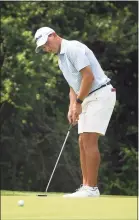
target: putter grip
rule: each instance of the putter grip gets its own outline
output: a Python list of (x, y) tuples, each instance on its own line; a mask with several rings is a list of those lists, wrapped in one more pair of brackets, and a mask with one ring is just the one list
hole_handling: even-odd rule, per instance
[(72, 127), (72, 124), (70, 124), (68, 131), (70, 131)]

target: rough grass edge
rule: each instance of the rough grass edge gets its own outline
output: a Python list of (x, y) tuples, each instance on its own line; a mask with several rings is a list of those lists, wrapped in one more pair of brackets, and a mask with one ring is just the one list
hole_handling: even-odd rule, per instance
[[(1, 190), (0, 192), (1, 196), (19, 196), (17, 195), (21, 196), (19, 195), (30, 196), (40, 194), (44, 194), (42, 192), (38, 192), (24, 191), (15, 191), (5, 190)], [(47, 193), (48, 195), (59, 196), (57, 195), (61, 195), (64, 193), (49, 192), (51, 193)]]
[[(39, 194), (45, 194), (41, 192), (24, 191), (17, 191), (5, 190), (1, 190), (0, 193), (1, 196), (18, 196), (22, 195), (27, 196), (35, 196)], [(129, 196), (113, 195), (101, 195), (101, 197), (110, 197), (108, 198), (112, 197), (116, 197), (119, 198), (117, 197), (126, 198), (124, 197), (129, 198), (137, 198), (137, 196)], [(65, 193), (59, 192), (50, 192), (46, 194), (49, 196), (60, 196), (64, 194)]]

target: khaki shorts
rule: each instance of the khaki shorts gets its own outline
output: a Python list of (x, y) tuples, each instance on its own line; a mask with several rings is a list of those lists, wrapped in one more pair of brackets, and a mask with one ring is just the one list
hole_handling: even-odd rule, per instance
[(101, 135), (105, 135), (111, 116), (116, 102), (116, 92), (112, 85), (110, 84), (100, 89), (86, 97), (82, 104), (82, 112), (79, 117), (78, 124), (78, 134), (85, 132), (91, 132), (100, 133)]

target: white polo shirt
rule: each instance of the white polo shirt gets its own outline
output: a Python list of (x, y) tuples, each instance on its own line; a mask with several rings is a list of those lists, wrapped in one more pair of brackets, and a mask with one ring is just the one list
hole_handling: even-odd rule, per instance
[(75, 40), (70, 41), (68, 40), (62, 39), (61, 46), (61, 50), (59, 54), (58, 55), (59, 59), (58, 60), (59, 67), (61, 70), (64, 76), (70, 87), (72, 87), (76, 94), (79, 92), (81, 83), (82, 77), (80, 70), (87, 66), (90, 66), (93, 74), (94, 76), (94, 80), (92, 84), (92, 86), (89, 92), (90, 92), (100, 87), (110, 81), (110, 80), (104, 73), (104, 72), (101, 67), (94, 54), (87, 46), (80, 42)]

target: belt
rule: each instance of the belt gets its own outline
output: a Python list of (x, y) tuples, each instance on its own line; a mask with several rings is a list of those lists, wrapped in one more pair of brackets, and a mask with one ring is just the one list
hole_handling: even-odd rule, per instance
[(92, 91), (87, 95), (89, 95), (98, 90), (106, 86), (111, 84), (110, 81), (100, 87)]

